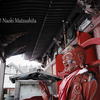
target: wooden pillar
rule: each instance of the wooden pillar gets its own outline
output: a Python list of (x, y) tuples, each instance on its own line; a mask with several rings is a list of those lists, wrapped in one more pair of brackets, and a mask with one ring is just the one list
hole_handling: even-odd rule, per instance
[[(100, 24), (94, 28), (94, 37), (96, 37), (100, 38)], [(100, 45), (97, 45), (96, 48), (97, 55), (97, 59), (100, 59)], [(99, 75), (100, 73), (100, 65), (99, 67)]]
[[(56, 60), (56, 64), (54, 68), (55, 68), (54, 72), (55, 70), (55, 75), (58, 75), (58, 72), (61, 71), (61, 73), (64, 69), (64, 67), (62, 57), (64, 55), (60, 54), (58, 56), (57, 54)], [(57, 84), (57, 95), (59, 92), (59, 87), (62, 81), (58, 81)]]
[(5, 61), (4, 63), (2, 59), (1, 58), (0, 65), (0, 100), (3, 100), (3, 91), (4, 81), (5, 69), (5, 65), (6, 67)]

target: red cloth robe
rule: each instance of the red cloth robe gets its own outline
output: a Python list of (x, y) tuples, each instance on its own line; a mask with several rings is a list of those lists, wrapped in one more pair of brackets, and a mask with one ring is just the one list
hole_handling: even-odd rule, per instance
[(68, 92), (71, 85), (76, 75), (81, 69), (79, 69), (75, 71), (66, 77), (65, 77), (60, 86), (59, 93), (59, 100), (67, 100), (68, 98)]

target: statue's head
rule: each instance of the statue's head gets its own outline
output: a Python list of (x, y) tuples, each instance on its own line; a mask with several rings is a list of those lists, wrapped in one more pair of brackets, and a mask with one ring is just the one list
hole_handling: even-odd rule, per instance
[(65, 69), (65, 73), (69, 73), (69, 74), (80, 68), (84, 68), (85, 63), (86, 59), (86, 54), (84, 48), (78, 45), (71, 45), (73, 46), (68, 46), (66, 49), (66, 51), (63, 55), (62, 60), (63, 58), (63, 62)]

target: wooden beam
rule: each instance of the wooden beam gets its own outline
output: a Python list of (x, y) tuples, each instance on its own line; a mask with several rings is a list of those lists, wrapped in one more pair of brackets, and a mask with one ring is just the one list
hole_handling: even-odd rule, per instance
[(1, 59), (0, 64), (0, 100), (3, 100), (3, 91), (4, 81), (5, 69), (6, 63), (2, 61), (4, 60)]

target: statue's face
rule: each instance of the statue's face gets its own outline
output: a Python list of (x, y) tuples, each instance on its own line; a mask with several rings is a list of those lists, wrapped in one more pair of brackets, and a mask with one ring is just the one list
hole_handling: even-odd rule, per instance
[(70, 50), (64, 54), (62, 58), (63, 58), (63, 62), (65, 69), (65, 73), (69, 73), (69, 74), (74, 71), (78, 69), (80, 66), (80, 62), (81, 60), (79, 58), (77, 52), (76, 54), (77, 51), (75, 49), (74, 47), (74, 49)]

